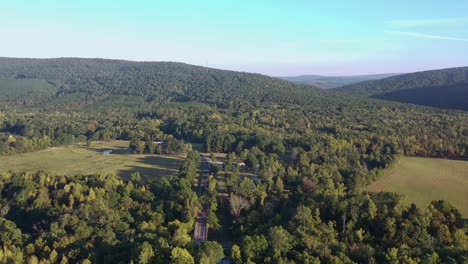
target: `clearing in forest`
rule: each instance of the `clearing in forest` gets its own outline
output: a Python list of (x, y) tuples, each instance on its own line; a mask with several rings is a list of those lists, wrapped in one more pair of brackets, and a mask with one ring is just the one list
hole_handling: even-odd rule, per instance
[(407, 157), (403, 157), (395, 168), (389, 171), (381, 178), (369, 186), (368, 190), (372, 192), (377, 192), (382, 191), (399, 193), (403, 194), (407, 197), (408, 201), (416, 204), (421, 207), (426, 207), (432, 200), (445, 200), (452, 204), (459, 210), (463, 217), (468, 217), (468, 161), (426, 158)]
[[(180, 156), (152, 155), (145, 154), (143, 155), (134, 154), (129, 147), (129, 141), (111, 141), (109, 142), (93, 142), (92, 146), (88, 147), (83, 145), (74, 145), (63, 147), (56, 147), (40, 151), (8, 156), (2, 156), (0, 160), (0, 171), (18, 171), (33, 172), (41, 170), (59, 175), (67, 175), (114, 174), (128, 180), (132, 172), (138, 171), (144, 180), (150, 180), (159, 178), (164, 176), (177, 175), (184, 158)], [(111, 154), (104, 154), (108, 150), (112, 150)]]

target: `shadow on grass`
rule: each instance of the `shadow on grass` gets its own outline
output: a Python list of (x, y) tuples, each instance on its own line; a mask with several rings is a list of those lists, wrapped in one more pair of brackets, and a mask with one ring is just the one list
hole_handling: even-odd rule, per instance
[(116, 174), (125, 180), (130, 180), (132, 172), (139, 172), (141, 176), (143, 181), (149, 181), (156, 180), (162, 177), (173, 176), (177, 175), (182, 164), (183, 160), (172, 157), (159, 156), (153, 155), (155, 156), (143, 156), (137, 159), (137, 162), (142, 164), (141, 166), (135, 165), (131, 166), (127, 166), (126, 169), (119, 170)]

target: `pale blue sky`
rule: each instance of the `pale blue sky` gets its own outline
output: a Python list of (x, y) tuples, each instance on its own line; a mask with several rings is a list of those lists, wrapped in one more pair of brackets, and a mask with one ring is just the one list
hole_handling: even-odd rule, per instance
[(323, 74), (328, 75), (342, 75), (416, 71), (421, 70), (468, 65), (468, 0), (433, 1), (429, 0), (355, 1), (312, 1), (239, 0), (235, 1), (157, 1), (38, 0), (0, 0), (0, 56), (15, 57), (93, 57), (147, 61), (176, 61), (221, 68), (258, 72), (273, 75)]

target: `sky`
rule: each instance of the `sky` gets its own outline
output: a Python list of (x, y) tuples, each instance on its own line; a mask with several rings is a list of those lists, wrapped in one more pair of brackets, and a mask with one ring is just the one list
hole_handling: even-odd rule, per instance
[(215, 1), (193, 0), (179, 1), (175, 0), (129, 1), (111, 0), (0, 0), (0, 57), (30, 57), (35, 58), (76, 57), (120, 59), (143, 61), (174, 61), (218, 68), (260, 73), (275, 76), (287, 76), (309, 74), (332, 75), (345, 75), (410, 72), (433, 69), (463, 66), (468, 66), (468, 0), (411, 0), (373, 1), (297, 0), (219, 0)]

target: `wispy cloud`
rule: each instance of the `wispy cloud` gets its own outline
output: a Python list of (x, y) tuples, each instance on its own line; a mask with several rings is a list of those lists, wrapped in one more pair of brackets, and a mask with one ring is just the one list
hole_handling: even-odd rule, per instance
[(414, 32), (400, 31), (387, 31), (384, 33), (395, 35), (405, 36), (419, 38), (429, 39), (442, 40), (455, 41), (468, 42), (468, 38), (464, 38), (454, 37), (444, 36), (428, 34)]
[(447, 25), (459, 25), (468, 24), (468, 17), (455, 17), (453, 18), (449, 18), (427, 19), (412, 19), (394, 20), (388, 21), (385, 23), (392, 26), (405, 27), (421, 27), (426, 26)]

